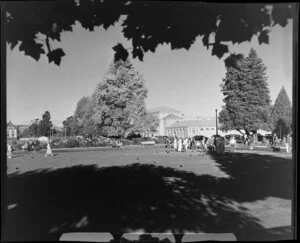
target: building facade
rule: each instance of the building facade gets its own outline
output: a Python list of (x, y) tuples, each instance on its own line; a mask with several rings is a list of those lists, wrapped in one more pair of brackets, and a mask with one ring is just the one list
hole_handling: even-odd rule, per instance
[(10, 121), (11, 122), (7, 123), (7, 139), (17, 139), (18, 137), (18, 130), (16, 126)]
[(167, 136), (188, 137), (192, 137), (198, 135), (202, 135), (207, 137), (211, 137), (212, 135), (216, 134), (216, 131), (215, 120), (211, 119), (200, 119), (196, 120), (184, 120), (175, 122), (167, 127), (166, 130), (166, 134)]
[(166, 128), (175, 122), (183, 119), (183, 114), (181, 114), (181, 112), (175, 109), (168, 107), (162, 106), (164, 107), (161, 107), (150, 109), (146, 112), (158, 118), (159, 122), (159, 125), (157, 129), (157, 131), (147, 135), (154, 136), (166, 136)]
[[(168, 107), (162, 106), (164, 107), (160, 107), (148, 110), (147, 113), (153, 115), (159, 119), (159, 127), (157, 128), (157, 132), (149, 133), (145, 134), (148, 136), (167, 136), (188, 137), (192, 137), (197, 135), (201, 135), (206, 137), (210, 137), (216, 134), (216, 132), (221, 136), (237, 134), (235, 135), (242, 135), (241, 133), (235, 130), (225, 131), (220, 131), (220, 124), (218, 124), (218, 131), (216, 131), (216, 122), (216, 118), (201, 118), (197, 119), (185, 117), (181, 112), (175, 109)], [(261, 130), (256, 131), (263, 135), (270, 132), (265, 131)]]

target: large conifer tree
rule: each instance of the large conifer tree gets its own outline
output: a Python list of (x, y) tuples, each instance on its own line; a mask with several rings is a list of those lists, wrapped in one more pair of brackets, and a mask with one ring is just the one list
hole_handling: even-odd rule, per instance
[(135, 70), (132, 64), (129, 60), (124, 61), (120, 60), (112, 63), (103, 81), (98, 84), (96, 89), (92, 96), (92, 105), (93, 113), (92, 118), (97, 126), (101, 129), (101, 134), (105, 136), (125, 136), (129, 133), (134, 132), (139, 132), (143, 130), (143, 121), (146, 115), (145, 103), (145, 99), (147, 95), (147, 90), (144, 84), (144, 80), (141, 74)]
[(272, 112), (273, 132), (282, 137), (290, 133), (291, 132), (292, 120), (292, 108), (290, 100), (288, 96), (284, 87), (282, 87), (275, 101), (274, 108), (273, 106)]
[(219, 122), (220, 120), (222, 130), (237, 130), (242, 133), (243, 129), (248, 136), (254, 133), (259, 129), (270, 129), (270, 110), (271, 112), (270, 104), (271, 100), (270, 99), (266, 73), (266, 67), (263, 63), (262, 59), (258, 57), (255, 50), (251, 49), (248, 57), (242, 59), (240, 67), (228, 67), (227, 70), (226, 77), (221, 85), (222, 91), (225, 97), (223, 100), (225, 104), (219, 115)]

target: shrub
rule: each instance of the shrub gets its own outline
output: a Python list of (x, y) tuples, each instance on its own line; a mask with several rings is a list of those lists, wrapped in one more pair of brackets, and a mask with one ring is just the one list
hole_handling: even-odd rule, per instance
[(139, 134), (132, 133), (130, 134), (125, 138), (129, 140), (133, 140), (135, 138), (141, 138), (141, 135)]
[(132, 144), (135, 145), (140, 145), (143, 140), (142, 138), (133, 138), (132, 140)]
[(159, 144), (166, 144), (166, 142), (167, 138), (162, 136), (160, 136), (156, 138), (156, 143)]
[(125, 139), (121, 139), (121, 141), (124, 146), (136, 144), (134, 142), (135, 139), (140, 139), (138, 138), (134, 138), (133, 140)]
[(103, 141), (104, 142), (101, 142), (97, 143), (97, 147), (104, 147), (112, 145), (111, 144), (111, 143)]
[(79, 141), (78, 141), (75, 139), (72, 138), (68, 140), (67, 141), (65, 144), (66, 147), (69, 148), (73, 148), (81, 146), (80, 145)]

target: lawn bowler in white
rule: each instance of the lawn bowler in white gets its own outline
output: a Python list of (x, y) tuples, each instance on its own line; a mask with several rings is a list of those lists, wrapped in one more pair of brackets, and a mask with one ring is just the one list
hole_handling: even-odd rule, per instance
[(175, 135), (174, 138), (174, 148), (175, 152), (177, 149), (177, 145), (178, 145), (177, 141), (177, 137)]
[(180, 137), (178, 140), (178, 151), (181, 152), (182, 152), (182, 140)]
[(185, 149), (186, 152), (188, 148), (188, 140), (187, 136), (184, 140), (183, 144)]
[(45, 156), (45, 157), (52, 156), (53, 156), (53, 155), (50, 145), (49, 140), (47, 143), (47, 150)]
[(12, 155), (12, 149), (10, 143), (7, 143), (7, 157), (10, 159)]

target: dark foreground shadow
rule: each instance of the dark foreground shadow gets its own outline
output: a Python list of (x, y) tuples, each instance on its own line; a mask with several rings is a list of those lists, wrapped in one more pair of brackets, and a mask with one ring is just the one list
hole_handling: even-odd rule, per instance
[[(8, 210), (4, 231), (4, 241), (13, 241), (58, 240), (63, 233), (72, 232), (107, 232), (120, 233), (142, 229), (146, 232), (162, 232), (171, 231), (178, 234), (187, 231), (214, 233), (236, 233), (242, 240), (246, 232), (251, 232), (251, 235), (264, 230), (259, 220), (249, 215), (246, 208), (241, 207), (237, 208), (232, 206), (232, 202), (253, 201), (270, 196), (276, 196), (284, 198), (290, 198), (291, 194), (283, 190), (288, 184), (286, 177), (291, 162), (288, 160), (265, 157), (251, 159), (241, 158), (242, 155), (227, 155), (222, 158), (216, 157), (216, 161), (231, 178), (218, 178), (208, 175), (199, 176), (191, 173), (165, 167), (138, 163), (126, 166), (117, 166), (102, 168), (94, 166), (77, 166), (54, 170), (42, 170), (19, 174), (8, 175), (7, 188), (7, 197), (8, 205), (14, 205)], [(270, 168), (264, 168), (265, 163)], [(282, 188), (278, 185), (283, 182)], [(266, 163), (269, 159), (274, 161)], [(270, 181), (274, 184), (274, 189)]]
[(265, 155), (249, 153), (225, 153), (225, 156), (219, 156), (212, 154), (212, 156), (219, 168), (232, 178), (230, 180), (222, 179), (223, 193), (218, 193), (239, 202), (248, 202), (265, 199), (267, 197), (275, 197), (292, 200), (293, 185), (293, 161), (292, 159), (269, 155)]

